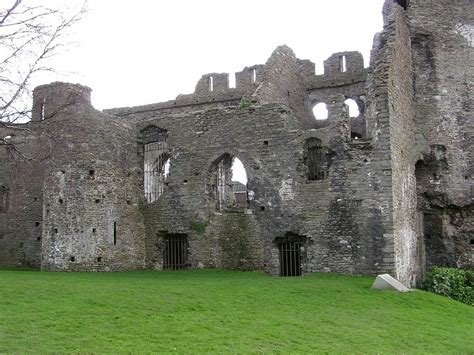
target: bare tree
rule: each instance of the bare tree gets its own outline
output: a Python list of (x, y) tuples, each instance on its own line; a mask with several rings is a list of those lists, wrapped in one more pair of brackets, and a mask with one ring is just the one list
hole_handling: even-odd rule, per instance
[[(50, 59), (63, 51), (64, 47), (68, 45), (67, 36), (72, 26), (82, 18), (86, 10), (86, 3), (73, 12), (34, 4), (29, 0), (2, 0), (0, 7), (0, 128), (4, 126), (15, 127), (11, 123), (26, 122), (31, 118), (31, 90), (30, 83), (38, 73), (55, 70), (51, 67)], [(0, 134), (0, 145), (9, 145), (9, 137)]]

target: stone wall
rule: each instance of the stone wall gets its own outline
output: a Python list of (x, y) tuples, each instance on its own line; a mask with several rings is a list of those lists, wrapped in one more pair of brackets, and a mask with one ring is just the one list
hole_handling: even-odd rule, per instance
[(43, 196), (42, 191), (45, 152), (40, 148), (46, 132), (39, 129), (36, 123), (29, 123), (10, 127), (0, 128), (0, 134), (5, 137), (10, 135), (8, 141), (12, 146), (0, 147), (0, 192), (3, 196), (0, 211), (0, 266), (14, 266), (40, 268), (40, 256), (42, 239), (43, 217)]
[[(424, 266), (441, 265), (472, 267), (473, 224), (472, 191), (472, 73), (472, 11), (468, 0), (460, 0), (448, 5), (440, 0), (415, 0), (408, 2), (387, 0), (383, 10), (384, 30), (375, 36), (370, 67), (365, 69), (360, 52), (336, 52), (324, 62), (324, 74), (315, 75), (313, 62), (297, 58), (287, 46), (279, 46), (264, 65), (252, 65), (236, 74), (236, 88), (230, 88), (228, 73), (207, 73), (197, 82), (195, 92), (162, 103), (97, 112), (90, 104), (90, 88), (61, 82), (39, 87), (34, 91), (33, 120), (13, 138), (23, 144), (22, 159), (13, 158), (10, 149), (0, 149), (0, 158), (6, 169), (0, 170), (0, 265), (41, 265), (44, 270), (95, 270), (164, 269), (168, 242), (174, 237), (186, 248), (177, 252), (187, 257), (179, 267), (213, 267), (245, 270), (258, 269), (277, 276), (280, 271), (280, 245), (295, 243), (300, 247), (302, 272), (316, 271), (361, 274), (391, 273), (408, 286), (416, 285), (422, 278)], [(235, 157), (242, 161), (248, 177), (246, 206), (238, 207), (233, 199), (231, 163)], [(316, 103), (326, 103), (329, 118), (317, 121), (311, 111)], [(354, 98), (360, 110), (359, 117), (350, 117), (345, 100)]]
[[(46, 164), (43, 193), (44, 213), (42, 255), (42, 269), (47, 270), (126, 270), (144, 267), (145, 250), (143, 221), (138, 209), (141, 200), (142, 184), (138, 171), (137, 146), (133, 129), (127, 125), (115, 121), (106, 115), (94, 110), (90, 103), (85, 101), (78, 102), (70, 101), (63, 104), (64, 108), (53, 117), (46, 119), (43, 124), (53, 138), (46, 142), (51, 152)], [(55, 90), (54, 82), (50, 89)]]
[(387, 88), (388, 98), (392, 176), (394, 227), (395, 264), (397, 278), (406, 285), (417, 285), (420, 279), (422, 267), (420, 257), (422, 246), (420, 239), (416, 210), (416, 187), (414, 170), (415, 153), (412, 149), (414, 145), (413, 98), (414, 98), (412, 81), (413, 75), (410, 35), (405, 10), (400, 6), (387, 4), (386, 14), (387, 48), (385, 55), (385, 61), (390, 64), (387, 80)]
[(427, 266), (437, 265), (470, 268), (474, 268), (474, 250), (472, 237), (474, 233), (472, 216), (474, 197), (473, 165), (474, 149), (472, 148), (474, 125), (472, 106), (472, 84), (474, 80), (474, 54), (473, 41), (474, 17), (472, 9), (472, 1), (462, 0), (447, 2), (439, 0), (430, 1), (422, 0), (412, 0), (407, 11), (412, 40), (414, 75), (414, 92), (415, 96), (414, 117), (416, 132), (416, 149), (418, 162), (416, 168), (419, 216), (424, 229), (425, 250)]

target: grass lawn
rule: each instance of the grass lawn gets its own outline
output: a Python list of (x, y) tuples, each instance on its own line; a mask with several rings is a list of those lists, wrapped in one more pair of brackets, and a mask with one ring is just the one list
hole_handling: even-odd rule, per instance
[(472, 307), (421, 290), (404, 294), (369, 289), (374, 278), (320, 274), (312, 274), (297, 278), (283, 278), (269, 277), (259, 273), (215, 270), (197, 270), (177, 272), (79, 273), (54, 273), (27, 271), (0, 270), (0, 353), (53, 352), (109, 353), (124, 352), (232, 353), (267, 352), (302, 353), (306, 352), (383, 353), (474, 353), (474, 311)]

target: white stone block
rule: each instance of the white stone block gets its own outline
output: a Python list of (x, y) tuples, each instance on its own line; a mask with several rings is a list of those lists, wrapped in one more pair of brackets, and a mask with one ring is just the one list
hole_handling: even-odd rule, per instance
[(410, 290), (397, 280), (388, 274), (383, 274), (377, 276), (372, 286), (373, 289), (392, 290), (402, 292), (406, 292)]

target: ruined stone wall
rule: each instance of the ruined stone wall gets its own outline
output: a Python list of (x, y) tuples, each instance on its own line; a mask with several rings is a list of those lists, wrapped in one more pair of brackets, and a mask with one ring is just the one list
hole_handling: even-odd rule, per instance
[[(217, 267), (247, 269), (264, 269), (264, 244), (271, 244), (274, 233), (283, 233), (274, 226), (272, 210), (278, 202), (278, 193), (274, 186), (280, 186), (284, 173), (288, 174), (290, 169), (295, 166), (288, 154), (290, 137), (295, 135), (295, 129), (299, 127), (287, 119), (289, 109), (280, 105), (265, 105), (240, 109), (212, 110), (185, 117), (174, 117), (139, 120), (138, 125), (140, 131), (150, 125), (155, 125), (162, 129), (166, 129), (169, 135), (167, 142), (171, 155), (169, 177), (163, 195), (155, 202), (143, 207), (147, 229), (147, 240), (148, 266), (159, 269), (162, 263), (161, 242), (163, 232), (188, 234), (190, 249), (190, 264), (194, 267)], [(221, 158), (226, 153), (241, 160), (246, 169), (248, 180), (248, 190), (254, 196), (247, 211), (231, 209), (220, 211), (216, 208), (216, 199), (212, 192), (212, 172)], [(284, 160), (288, 162), (287, 166), (283, 165)]]
[(474, 17), (472, 1), (466, 0), (447, 1), (435, 0), (412, 0), (407, 10), (411, 35), (414, 70), (415, 109), (414, 116), (416, 127), (417, 177), (418, 203), (424, 231), (426, 262), (428, 266), (438, 265), (473, 268), (474, 252), (472, 237), (474, 233), (472, 216), (473, 206), (473, 164), (474, 150), (472, 146), (474, 129), (472, 93), (472, 85), (474, 78), (474, 51), (473, 47)]
[[(180, 114), (166, 117), (157, 109), (155, 118), (151, 111), (126, 113), (126, 117), (137, 122), (139, 132), (152, 125), (167, 132), (171, 159), (169, 175), (163, 195), (157, 201), (142, 207), (146, 222), (147, 246), (147, 267), (161, 269), (163, 261), (163, 238), (168, 234), (188, 235), (189, 245), (189, 262), (192, 267), (217, 267), (247, 269), (262, 269), (272, 274), (279, 273), (278, 239), (284, 238), (288, 233), (304, 237), (304, 272), (323, 271), (372, 274), (392, 270), (383, 251), (386, 245), (385, 231), (390, 228), (391, 216), (386, 201), (392, 190), (385, 176), (386, 156), (375, 152), (370, 141), (351, 141), (349, 120), (344, 95), (328, 95), (330, 117), (325, 127), (320, 129), (305, 130), (304, 125), (286, 105), (254, 105), (248, 108), (230, 108), (223, 110), (196, 111), (193, 115)], [(212, 195), (209, 176), (216, 163), (226, 153), (243, 161), (248, 176), (249, 204), (247, 211), (216, 210), (216, 200)], [(316, 136), (334, 155), (326, 180), (308, 181), (307, 163), (305, 159), (305, 140)]]
[(287, 105), (306, 128), (310, 128), (314, 127), (314, 120), (311, 114), (311, 107), (306, 106), (306, 83), (303, 75), (305, 74), (301, 69), (300, 63), (290, 48), (286, 46), (279, 46), (272, 54), (263, 68), (263, 82), (258, 88), (253, 96), (261, 103), (279, 103)]
[(31, 123), (7, 128), (0, 128), (1, 137), (8, 136), (12, 137), (7, 141), (13, 145), (0, 147), (0, 192), (1, 196), (0, 217), (0, 266), (14, 266), (39, 268), (40, 264), (43, 210), (43, 179), (45, 151), (41, 149), (45, 132), (38, 129), (38, 125)]
[(368, 132), (375, 146), (380, 147), (380, 152), (386, 156), (385, 174), (390, 181), (391, 194), (387, 199), (388, 208), (392, 214), (391, 230), (386, 234), (387, 240), (392, 240), (386, 244), (385, 252), (391, 252), (392, 256), (385, 259), (392, 264), (397, 278), (406, 285), (415, 286), (420, 280), (422, 258), (417, 216), (416, 211), (416, 188), (414, 170), (415, 155), (413, 151), (414, 142), (413, 103), (413, 92), (412, 85), (413, 69), (411, 57), (410, 34), (404, 9), (393, 1), (387, 1), (384, 6), (384, 30), (375, 36), (373, 49), (371, 55), (371, 66), (369, 70), (367, 90), (367, 109), (366, 113)]
[(303, 133), (304, 140), (317, 136), (332, 153), (332, 162), (326, 179), (314, 181), (308, 180), (302, 152), (299, 158), (299, 173), (292, 182), (294, 195), (293, 199), (285, 202), (281, 209), (291, 211), (296, 225), (292, 230), (310, 238), (307, 255), (308, 270), (316, 271), (364, 274), (373, 274), (379, 272), (393, 272), (390, 261), (394, 254), (384, 252), (387, 243), (386, 234), (390, 230), (391, 217), (387, 199), (391, 194), (390, 185), (385, 176), (385, 161), (370, 140), (350, 140), (346, 123), (348, 119), (343, 102), (345, 97), (341, 97), (329, 106), (333, 114), (329, 118), (330, 124), (326, 129), (310, 130)]
[[(370, 67), (365, 69), (360, 52), (336, 52), (324, 62), (324, 75), (315, 75), (312, 61), (298, 59), (287, 46), (278, 47), (265, 64), (246, 67), (236, 75), (236, 88), (230, 88), (228, 73), (207, 73), (199, 79), (194, 93), (163, 103), (107, 110), (105, 114), (94, 110), (90, 104), (90, 88), (60, 82), (40, 87), (34, 92), (33, 115), (35, 135), (25, 134), (26, 152), (42, 158), (18, 163), (3, 149), (0, 154), (4, 167), (0, 173), (0, 193), (8, 190), (8, 211), (0, 210), (0, 264), (5, 265), (40, 265), (47, 270), (126, 270), (146, 267), (159, 270), (164, 267), (164, 250), (171, 237), (184, 238), (187, 251), (186, 266), (265, 270), (272, 275), (280, 272), (279, 244), (300, 242), (303, 272), (317, 271), (364, 274), (391, 273), (408, 286), (417, 285), (423, 273), (423, 264), (473, 267), (472, 146), (472, 5), (470, 1), (413, 0), (408, 2), (387, 0), (384, 9), (384, 30), (375, 36)], [(236, 208), (229, 167), (233, 157), (242, 160), (248, 176), (248, 208)], [(315, 120), (312, 107), (321, 101), (327, 104), (329, 119)], [(155, 170), (144, 172), (144, 149), (149, 143), (159, 143), (146, 162)], [(360, 117), (349, 117), (345, 99), (354, 99), (359, 107)], [(154, 179), (155, 196), (145, 198), (145, 176)], [(168, 176), (161, 170), (168, 158), (170, 163)]]
[[(42, 127), (47, 130), (52, 139), (45, 142), (51, 153), (46, 162), (43, 195), (44, 213), (42, 247), (42, 269), (47, 270), (103, 271), (130, 270), (144, 267), (145, 248), (142, 218), (138, 210), (143, 185), (138, 174), (135, 134), (129, 126), (115, 121), (97, 111), (86, 101), (73, 101), (68, 95), (64, 101), (54, 103), (63, 108), (53, 116), (42, 122)], [(50, 89), (56, 90), (54, 82)], [(43, 87), (42, 92), (47, 91), (47, 87)]]
[(416, 187), (414, 165), (416, 155), (413, 149), (415, 143), (413, 115), (413, 72), (410, 34), (404, 8), (394, 4), (386, 8), (386, 42), (385, 60), (390, 63), (387, 86), (388, 98), (392, 175), (395, 257), (397, 278), (406, 285), (415, 286), (421, 281), (421, 254), (422, 246), (420, 240), (416, 210)]

